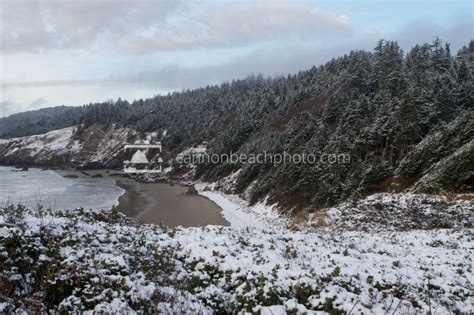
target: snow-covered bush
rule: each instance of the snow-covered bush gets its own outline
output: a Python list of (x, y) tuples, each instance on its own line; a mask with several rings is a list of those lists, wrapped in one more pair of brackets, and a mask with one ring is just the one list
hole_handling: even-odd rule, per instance
[(451, 229), (413, 230), (401, 232), (330, 230), (326, 229), (291, 231), (279, 227), (269, 228), (236, 228), (216, 226), (170, 229), (154, 225), (141, 225), (112, 209), (108, 211), (94, 211), (79, 209), (69, 211), (33, 210), (12, 206), (0, 210), (0, 313), (90, 312), (119, 313), (232, 313), (243, 311), (258, 313), (286, 312), (311, 314), (320, 311), (336, 314), (349, 312), (378, 314), (399, 311), (406, 313), (435, 312), (446, 314), (461, 311), (472, 311), (472, 235), (470, 229)]

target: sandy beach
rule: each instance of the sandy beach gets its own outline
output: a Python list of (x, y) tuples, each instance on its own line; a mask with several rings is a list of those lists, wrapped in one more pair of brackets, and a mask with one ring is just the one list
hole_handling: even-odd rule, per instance
[(91, 176), (97, 174), (114, 178), (117, 185), (126, 191), (119, 199), (119, 204), (118, 209), (128, 216), (138, 218), (145, 223), (161, 224), (173, 227), (179, 225), (186, 227), (194, 226), (217, 225), (230, 226), (229, 222), (222, 217), (222, 209), (209, 199), (199, 195), (190, 195), (186, 194), (188, 188), (180, 185), (173, 185), (166, 183), (142, 183), (126, 177), (116, 175), (111, 177), (114, 171), (107, 172), (103, 170), (96, 171), (87, 171)]

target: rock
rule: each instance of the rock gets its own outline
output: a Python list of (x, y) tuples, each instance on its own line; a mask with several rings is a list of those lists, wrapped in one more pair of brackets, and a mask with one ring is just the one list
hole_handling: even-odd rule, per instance
[(80, 176), (73, 174), (67, 174), (62, 176), (65, 178), (77, 178)]
[(95, 161), (91, 161), (93, 162), (88, 162), (83, 165), (79, 167), (77, 167), (77, 169), (84, 170), (95, 170), (102, 169), (106, 168), (106, 164), (105, 166), (103, 163)]
[(30, 169), (26, 166), (22, 168), (22, 171), (27, 171)]
[(101, 174), (95, 174), (90, 177), (94, 178), (101, 178), (104, 176)]
[(109, 176), (115, 176), (126, 177), (124, 175), (126, 174), (120, 173), (110, 173)]
[(194, 186), (195, 185), (190, 185), (189, 187), (188, 185), (188, 189), (186, 193), (188, 195), (197, 195), (197, 191)]

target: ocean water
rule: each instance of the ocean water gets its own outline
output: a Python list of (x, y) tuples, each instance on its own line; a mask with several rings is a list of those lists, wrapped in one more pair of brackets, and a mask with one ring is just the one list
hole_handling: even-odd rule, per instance
[[(88, 209), (106, 209), (118, 205), (118, 199), (125, 191), (121, 188), (115, 185), (115, 181), (112, 178), (105, 176), (101, 178), (92, 178), (75, 171), (62, 171), (58, 172), (50, 170), (44, 170), (32, 168), (24, 172), (13, 168), (0, 166), (0, 206), (4, 206), (8, 204), (16, 204), (20, 203), (29, 207), (36, 207), (38, 203), (42, 204), (45, 208), (60, 209), (68, 209), (80, 207)], [(70, 174), (78, 175), (78, 178), (66, 178), (61, 175)]]

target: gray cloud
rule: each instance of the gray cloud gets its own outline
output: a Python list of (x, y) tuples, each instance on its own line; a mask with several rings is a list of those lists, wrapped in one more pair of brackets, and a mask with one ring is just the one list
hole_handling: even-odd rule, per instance
[[(263, 74), (267, 76), (284, 75), (301, 70), (308, 69), (314, 65), (318, 65), (327, 61), (333, 57), (344, 54), (354, 47), (364, 48), (374, 46), (377, 39), (367, 39), (363, 41), (354, 41), (350, 43), (315, 48), (289, 47), (279, 46), (268, 48), (254, 49), (227, 62), (214, 65), (192, 66), (183, 66), (178, 63), (170, 63), (154, 68), (144, 70), (141, 68), (135, 71), (128, 70), (123, 72), (114, 73), (104, 77), (87, 80), (56, 80), (21, 82), (2, 82), (2, 88), (7, 91), (18, 88), (65, 87), (92, 87), (124, 85), (144, 85), (157, 91), (178, 90), (185, 88), (194, 88), (204, 86), (208, 84), (218, 84), (222, 82), (246, 77), (251, 74)], [(123, 97), (127, 95), (116, 95)], [(155, 92), (151, 92), (150, 96)]]
[(182, 0), (171, 0), (149, 1), (144, 0), (130, 1), (110, 1), (77, 0), (73, 1), (51, 0), (42, 1), (36, 0), (23, 1), (9, 0), (1, 0), (0, 21), (0, 33), (2, 40), (1, 50), (6, 53), (25, 52), (41, 52), (53, 49), (76, 48), (88, 48), (107, 38), (111, 40), (130, 31), (140, 32), (163, 24), (168, 16), (181, 6)]
[(407, 24), (399, 31), (392, 36), (391, 39), (399, 41), (402, 47), (406, 49), (410, 48), (417, 44), (424, 42), (430, 42), (434, 40), (436, 36), (451, 44), (452, 49), (456, 50), (467, 44), (474, 37), (472, 15), (467, 16), (462, 16), (458, 17), (448, 26), (442, 26), (428, 19), (420, 19)]
[[(168, 91), (199, 87), (260, 73), (266, 76), (285, 75), (317, 65), (355, 49), (372, 49), (380, 37), (399, 41), (405, 52), (416, 43), (431, 42), (436, 35), (452, 44), (453, 53), (472, 38), (472, 16), (460, 17), (446, 24), (436, 24), (431, 19), (411, 21), (397, 32), (386, 34), (382, 28), (372, 26), (365, 31), (360, 29), (353, 30), (350, 20), (342, 15), (319, 10), (310, 2), (282, 1), (207, 3), (197, 10), (180, 10), (197, 4), (171, 1), (120, 1), (116, 2), (84, 0), (70, 1), (0, 1), (2, 52), (11, 54), (13, 62), (9, 62), (9, 81), (2, 81), (1, 115), (5, 115), (22, 110), (60, 104), (73, 105), (119, 97), (130, 99), (150, 96)], [(130, 53), (151, 53), (145, 56), (136, 56)], [(42, 52), (33, 56), (21, 52)], [(64, 58), (65, 63), (57, 63), (58, 58)], [(81, 50), (70, 53), (72, 48)]]
[[(356, 39), (350, 39), (337, 44), (318, 46), (314, 47), (300, 46), (275, 45), (264, 48), (256, 48), (229, 61), (214, 65), (192, 66), (184, 66), (178, 63), (170, 63), (157, 67), (144, 70), (140, 68), (135, 71), (129, 70), (94, 79), (86, 80), (56, 80), (32, 82), (3, 83), (3, 89), (58, 86), (121, 86), (140, 85), (147, 86), (150, 91), (148, 97), (161, 91), (180, 90), (184, 88), (193, 88), (200, 87), (210, 84), (215, 84), (234, 79), (244, 78), (251, 74), (262, 74), (266, 76), (285, 75), (310, 68), (328, 61), (332, 58), (340, 56), (354, 49), (364, 49), (371, 50), (376, 44), (379, 34), (370, 34)], [(429, 25), (424, 28), (420, 25), (420, 32), (409, 32), (412, 23), (395, 35), (390, 36), (386, 39), (400, 39), (401, 46), (407, 51), (416, 43), (431, 42), (436, 34), (452, 44), (453, 52), (469, 42), (470, 38), (469, 29), (466, 33), (466, 20), (460, 19), (450, 27), (444, 28), (425, 21), (423, 25)], [(124, 98), (128, 95), (116, 95)], [(413, 23), (423, 23), (419, 21)]]
[(1, 101), (0, 104), (0, 117), (6, 116), (18, 110), (18, 106), (14, 103), (8, 100), (4, 101)]
[[(345, 54), (355, 47), (360, 48), (369, 48), (375, 45), (377, 38), (367, 38), (362, 40), (354, 40), (349, 43), (314, 48), (310, 48), (277, 46), (269, 48), (254, 49), (227, 62), (214, 65), (192, 66), (183, 66), (177, 63), (169, 63), (160, 67), (145, 70), (141, 69), (111, 74), (106, 77), (88, 80), (58, 80), (23, 82), (5, 82), (2, 87), (6, 90), (18, 88), (60, 87), (115, 86), (120, 85), (124, 86), (137, 85), (147, 86), (150, 90), (150, 96), (160, 91), (180, 90), (184, 88), (193, 88), (200, 87), (210, 84), (218, 84), (222, 82), (246, 77), (251, 74), (262, 74), (270, 76), (286, 75), (301, 70), (308, 69), (314, 65), (318, 65), (327, 61), (334, 57)], [(123, 97), (127, 95), (116, 95)]]
[(284, 1), (262, 1), (258, 2), (240, 2), (217, 6), (195, 19), (183, 24), (172, 32), (158, 30), (150, 35), (140, 35), (132, 34), (121, 37), (118, 43), (122, 47), (135, 52), (144, 52), (158, 50), (169, 50), (202, 47), (230, 47), (270, 41), (292, 40), (305, 41), (309, 40), (318, 41), (346, 38), (352, 36), (352, 28), (349, 20), (346, 16), (320, 10), (310, 2)]
[(3, 39), (1, 49), (5, 53), (26, 52), (44, 52), (51, 49), (90, 48), (96, 47), (140, 53), (201, 47), (227, 47), (253, 44), (264, 41), (288, 39), (299, 40), (329, 40), (353, 35), (349, 20), (346, 16), (320, 10), (308, 1), (271, 1), (214, 3), (199, 14), (184, 9), (200, 3), (171, 0), (149, 1), (103, 1), (81, 0), (70, 1), (52, 0), (41, 1), (37, 0), (23, 1), (6, 0), (2, 2), (0, 34)]
[(333, 58), (347, 53), (352, 49), (371, 49), (376, 43), (377, 38), (365, 38), (340, 44), (322, 47), (296, 47), (292, 48), (281, 46), (256, 49), (224, 63), (213, 65), (187, 67), (176, 64), (169, 64), (164, 67), (131, 73), (116, 74), (108, 79), (124, 84), (143, 84), (161, 90), (179, 90), (183, 88), (193, 88), (202, 87), (209, 84), (217, 84), (235, 79), (241, 79), (253, 74), (262, 74), (266, 76), (284, 76), (322, 64)]
[(17, 82), (2, 82), (1, 87), (5, 90), (15, 88), (26, 88), (43, 87), (66, 86), (81, 86), (94, 85), (109, 84), (115, 82), (107, 79), (92, 79), (88, 80), (80, 79), (82, 80), (76, 79), (71, 79), (69, 80), (51, 80), (39, 81)]
[(36, 99), (28, 106), (29, 105), (22, 105), (10, 100), (1, 101), (0, 104), (0, 117), (8, 116), (8, 115), (21, 111), (30, 110), (34, 110), (45, 107), (48, 103), (48, 101), (44, 98), (41, 97)]
[(43, 107), (43, 106), (48, 104), (48, 102), (45, 98), (39, 97), (41, 98), (38, 98), (31, 103), (30, 106), (31, 109), (37, 109)]

